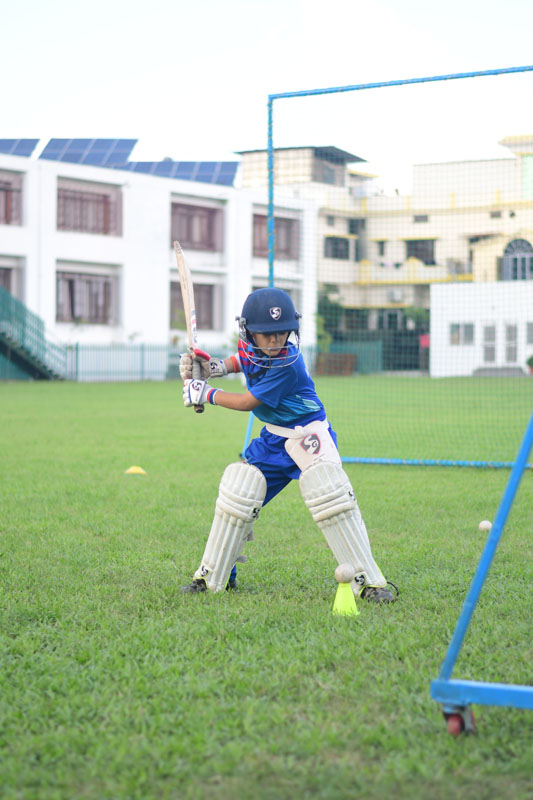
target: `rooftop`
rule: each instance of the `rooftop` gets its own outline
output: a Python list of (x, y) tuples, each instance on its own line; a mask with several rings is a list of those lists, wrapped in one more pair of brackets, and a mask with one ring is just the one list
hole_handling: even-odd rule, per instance
[[(287, 147), (282, 147), (274, 148), (274, 152), (297, 150), (312, 150), (316, 158), (337, 164), (343, 164), (357, 162), (364, 162), (367, 160), (334, 146), (312, 146)], [(266, 153), (267, 149), (257, 149), (255, 150), (236, 151), (238, 155), (244, 155), (248, 153)]]

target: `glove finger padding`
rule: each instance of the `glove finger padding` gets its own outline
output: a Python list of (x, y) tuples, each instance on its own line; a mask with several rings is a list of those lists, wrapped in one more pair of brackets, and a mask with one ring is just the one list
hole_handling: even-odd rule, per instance
[(183, 381), (192, 379), (192, 367), (193, 359), (200, 364), (200, 379), (207, 380), (211, 377), (221, 377), (227, 375), (227, 368), (222, 359), (213, 359), (206, 352), (199, 350), (194, 350), (194, 356), (186, 352), (180, 356), (179, 371)]
[(179, 372), (182, 379), (184, 381), (192, 379), (192, 359), (190, 353), (183, 353), (180, 357), (179, 368)]

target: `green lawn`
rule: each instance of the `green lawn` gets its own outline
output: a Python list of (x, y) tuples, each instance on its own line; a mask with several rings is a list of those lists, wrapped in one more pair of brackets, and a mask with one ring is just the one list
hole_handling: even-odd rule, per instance
[[(0, 795), (3, 800), (140, 800), (206, 798), (427, 798), (529, 798), (533, 797), (533, 711), (475, 706), (478, 735), (456, 739), (447, 734), (440, 708), (429, 696), (486, 538), (477, 530), (480, 519), (493, 519), (510, 473), (506, 470), (347, 465), (382, 570), (402, 589), (399, 603), (383, 608), (360, 604), (358, 618), (335, 618), (331, 612), (335, 595), (334, 562), (293, 484), (260, 514), (246, 564), (239, 568), (239, 592), (197, 598), (179, 594), (200, 560), (222, 471), (241, 449), (248, 416), (209, 407), (202, 416), (183, 408), (177, 384), (1, 384), (0, 539)], [(533, 560), (532, 472), (525, 475), (454, 673), (456, 678), (524, 684), (533, 684), (532, 604)], [(343, 432), (342, 455), (368, 455), (356, 443), (370, 444), (366, 425), (395, 394), (394, 381), (356, 379), (358, 417), (342, 415), (343, 379), (320, 379), (331, 422)], [(410, 442), (413, 429), (438, 429), (439, 437), (455, 436), (462, 419), (435, 419), (434, 409), (446, 407), (446, 382), (427, 383), (429, 394), (395, 422), (399, 442)], [(495, 435), (512, 440), (512, 459), (525, 424), (512, 421)], [(144, 467), (146, 476), (123, 474), (131, 464)]]
[(533, 406), (533, 381), (530, 377), (516, 378), (466, 378), (432, 379), (428, 377), (389, 377), (376, 375), (351, 378), (319, 379), (317, 383), (329, 414), (342, 438), (341, 455), (391, 458), (513, 461)]

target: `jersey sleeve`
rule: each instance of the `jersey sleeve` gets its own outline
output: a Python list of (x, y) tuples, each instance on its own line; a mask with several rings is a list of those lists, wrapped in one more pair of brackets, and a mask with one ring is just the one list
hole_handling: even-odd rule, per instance
[(270, 369), (257, 383), (249, 387), (249, 390), (254, 397), (270, 407), (275, 408), (279, 405), (281, 400), (294, 392), (297, 386), (297, 377), (294, 371), (290, 366), (286, 368)]

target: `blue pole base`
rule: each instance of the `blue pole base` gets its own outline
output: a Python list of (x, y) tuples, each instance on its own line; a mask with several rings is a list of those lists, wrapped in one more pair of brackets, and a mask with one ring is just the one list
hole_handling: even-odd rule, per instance
[(458, 707), (465, 707), (471, 704), (506, 706), (527, 709), (533, 709), (533, 686), (528, 686), (459, 680), (445, 680), (437, 679), (431, 682), (430, 692), (432, 699), (443, 704), (445, 710), (452, 710)]

